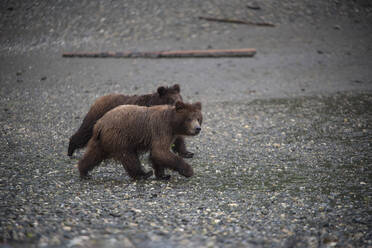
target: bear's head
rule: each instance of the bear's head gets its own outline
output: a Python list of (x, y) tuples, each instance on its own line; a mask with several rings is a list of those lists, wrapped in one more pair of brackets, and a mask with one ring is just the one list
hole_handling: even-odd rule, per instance
[(194, 136), (200, 133), (203, 119), (201, 111), (201, 103), (199, 102), (193, 104), (189, 104), (181, 102), (182, 101), (177, 101), (174, 108), (175, 110), (174, 128), (175, 134), (180, 135)]
[(158, 87), (157, 92), (158, 96), (159, 96), (157, 105), (166, 105), (164, 104), (171, 105), (176, 105), (174, 104), (178, 101), (183, 101), (182, 97), (180, 94), (180, 86), (177, 84), (174, 85), (170, 87), (166, 87), (162, 86)]

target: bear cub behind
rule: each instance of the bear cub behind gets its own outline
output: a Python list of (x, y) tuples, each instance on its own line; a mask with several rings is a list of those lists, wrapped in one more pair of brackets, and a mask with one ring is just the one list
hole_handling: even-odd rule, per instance
[(146, 173), (142, 166), (138, 156), (142, 153), (150, 151), (150, 160), (157, 179), (169, 179), (171, 175), (165, 175), (165, 169), (171, 169), (177, 171), (183, 176), (188, 177), (193, 175), (193, 168), (179, 156), (171, 152), (170, 148), (176, 138), (182, 136), (196, 136), (201, 130), (202, 118), (201, 107), (201, 103), (188, 104), (178, 101), (175, 106), (163, 105), (149, 107), (145, 107), (133, 105), (122, 105), (115, 108), (105, 114), (95, 125), (93, 131), (93, 135), (88, 144), (87, 149), (83, 157), (79, 162), (78, 167), (82, 178), (86, 177), (90, 171), (101, 163), (105, 159), (113, 158), (121, 163), (129, 176), (135, 179), (146, 179), (152, 175), (152, 171)]

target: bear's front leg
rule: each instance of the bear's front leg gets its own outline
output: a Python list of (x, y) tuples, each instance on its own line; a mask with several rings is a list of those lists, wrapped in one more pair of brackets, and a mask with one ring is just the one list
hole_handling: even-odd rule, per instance
[(161, 165), (157, 165), (154, 161), (153, 163), (152, 161), (154, 169), (156, 178), (159, 180), (170, 180), (171, 176), (166, 174), (165, 175), (165, 170)]
[(194, 153), (187, 151), (187, 150), (184, 139), (182, 136), (180, 136), (176, 138), (174, 142), (174, 146), (172, 147), (173, 151), (177, 152), (181, 157), (188, 158), (192, 158), (194, 155)]
[[(162, 173), (161, 169), (166, 168), (172, 169), (179, 172), (182, 175), (186, 177), (191, 177), (193, 174), (193, 168), (188, 164), (180, 157), (174, 154), (168, 150), (157, 149), (153, 149), (151, 153), (151, 160), (153, 164), (156, 173), (158, 173), (161, 177)], [(156, 172), (156, 168), (158, 168), (158, 172)]]
[(116, 159), (120, 161), (127, 172), (131, 178), (136, 179), (146, 179), (152, 176), (153, 175), (153, 171), (145, 172), (145, 171), (142, 166), (139, 159), (137, 154), (129, 151), (126, 151), (121, 154), (117, 156), (116, 155)]
[(152, 152), (150, 155), (150, 161), (152, 164), (153, 170), (154, 168), (155, 175), (158, 180), (168, 180), (172, 177), (170, 175), (166, 175), (165, 172), (165, 168), (162, 166), (158, 164), (153, 160), (152, 159)]

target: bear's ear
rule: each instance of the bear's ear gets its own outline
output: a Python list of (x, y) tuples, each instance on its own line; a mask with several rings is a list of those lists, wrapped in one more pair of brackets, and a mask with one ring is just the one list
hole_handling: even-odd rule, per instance
[(203, 109), (202, 108), (202, 106), (201, 102), (197, 102), (193, 105), (199, 110)]
[(180, 88), (179, 84), (175, 84), (175, 86), (174, 84), (172, 88), (178, 93), (180, 92)]
[(177, 111), (179, 111), (185, 108), (185, 104), (181, 101), (177, 101), (175, 105), (176, 112)]
[(166, 94), (166, 88), (162, 86), (158, 87), (157, 91), (160, 96), (162, 96)]

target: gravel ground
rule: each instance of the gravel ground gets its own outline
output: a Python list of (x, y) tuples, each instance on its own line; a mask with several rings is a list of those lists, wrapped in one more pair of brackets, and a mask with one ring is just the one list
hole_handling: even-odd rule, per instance
[[(205, 122), (203, 132), (198, 138), (188, 140), (190, 149), (196, 152), (196, 157), (190, 161), (195, 169), (195, 176), (188, 180), (175, 173), (169, 182), (158, 181), (154, 179), (134, 182), (126, 175), (120, 165), (109, 161), (92, 173), (93, 179), (86, 181), (79, 181), (76, 165), (81, 153), (71, 160), (65, 156), (69, 123), (61, 121), (62, 114), (53, 112), (53, 105), (41, 111), (13, 106), (6, 111), (2, 110), (7, 119), (2, 119), (1, 196), (1, 237), (16, 247), (30, 242), (38, 246), (71, 246), (75, 245), (117, 247), (252, 247), (271, 246), (275, 247), (322, 246), (358, 247), (371, 245), (371, 200), (372, 196), (371, 173), (372, 166), (371, 146), (372, 94), (345, 95), (338, 94), (326, 97), (307, 97), (290, 99), (257, 100), (250, 103), (226, 103), (207, 105), (204, 110)], [(32, 127), (25, 123), (36, 123)]]
[[(241, 1), (178, 1), (133, 1), (129, 3), (114, 1), (57, 1), (53, 2), (1, 1), (0, 30), (0, 151), (0, 247), (300, 247), (372, 247), (372, 155), (371, 150), (372, 138), (372, 59), (371, 1)], [(69, 138), (80, 124), (84, 115), (96, 97), (113, 92), (142, 94), (154, 91), (158, 85), (179, 83), (185, 101), (202, 101), (204, 121), (201, 135), (186, 140), (190, 151), (195, 152), (195, 157), (187, 160), (195, 169), (195, 176), (186, 179), (174, 172), (169, 182), (152, 179), (144, 181), (132, 181), (119, 164), (109, 160), (93, 171), (91, 180), (80, 181), (76, 165), (83, 152), (79, 152), (71, 159), (66, 155)], [(253, 59), (177, 59), (167, 60), (61, 59), (61, 51), (102, 50), (207, 48), (254, 47), (259, 51)], [(196, 19), (200, 15), (275, 22), (277, 28), (264, 28), (207, 22)], [(259, 5), (261, 10), (251, 10), (247, 5)], [(150, 169), (146, 155), (141, 160)]]

